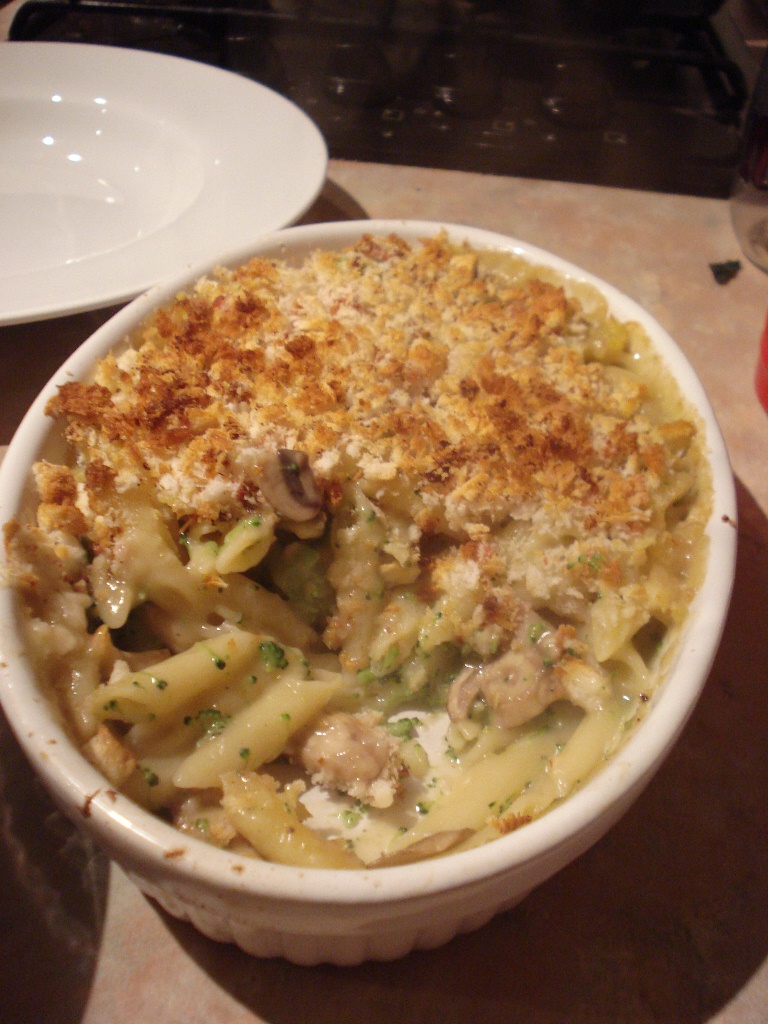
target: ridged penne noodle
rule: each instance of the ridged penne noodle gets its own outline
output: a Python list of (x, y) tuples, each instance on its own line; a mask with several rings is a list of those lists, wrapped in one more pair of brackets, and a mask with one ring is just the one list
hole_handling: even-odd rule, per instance
[(249, 669), (257, 658), (261, 638), (257, 635), (234, 629), (197, 644), (185, 651), (138, 672), (125, 671), (101, 686), (91, 695), (95, 712), (102, 718), (133, 722), (144, 720), (149, 716), (167, 715), (189, 704), (202, 693), (222, 688)]
[(160, 811), (175, 800), (177, 791), (173, 778), (182, 758), (178, 757), (149, 756), (141, 759), (133, 773), (121, 787), (126, 794), (143, 806), (154, 811)]
[[(507, 813), (510, 819), (536, 817), (555, 802), (566, 797), (582, 782), (590, 777), (603, 761), (608, 759), (616, 748), (628, 721), (636, 711), (638, 705), (628, 706), (614, 701), (611, 707), (587, 713), (566, 742), (551, 756), (546, 773), (540, 775), (508, 806)], [(505, 815), (501, 814), (502, 825)]]
[(271, 776), (231, 774), (223, 779), (222, 805), (237, 830), (264, 859), (287, 865), (334, 869), (354, 869), (362, 867), (361, 862), (338, 841), (324, 839), (321, 835), (300, 822), (296, 814), (279, 794)]
[(266, 555), (274, 540), (275, 516), (255, 515), (242, 520), (228, 531), (216, 553), (214, 561), (215, 571), (223, 575), (234, 572), (244, 572), (259, 564)]
[(182, 789), (206, 788), (218, 785), (222, 774), (239, 769), (254, 770), (276, 759), (286, 748), (292, 736), (320, 714), (342, 685), (340, 676), (335, 681), (282, 677), (272, 683), (249, 705), (241, 710), (217, 735), (204, 738), (179, 767), (175, 776), (175, 784)]
[(606, 589), (602, 594), (601, 599), (590, 606), (590, 623), (592, 644), (597, 660), (603, 662), (613, 657), (651, 617), (651, 611), (647, 606), (617, 591)]
[(434, 803), (409, 831), (397, 835), (387, 849), (387, 855), (392, 855), (433, 834), (481, 828), (491, 814), (496, 813), (539, 775), (543, 764), (556, 751), (556, 741), (551, 734), (540, 732), (529, 732), (498, 753), (491, 753), (458, 773), (451, 781), (450, 790), (444, 796), (436, 798)]

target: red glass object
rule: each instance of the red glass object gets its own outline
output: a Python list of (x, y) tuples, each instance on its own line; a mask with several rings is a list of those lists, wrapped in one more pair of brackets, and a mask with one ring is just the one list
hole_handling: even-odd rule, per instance
[(768, 319), (767, 317), (761, 340), (758, 361), (755, 378), (755, 385), (758, 397), (766, 412), (768, 412)]

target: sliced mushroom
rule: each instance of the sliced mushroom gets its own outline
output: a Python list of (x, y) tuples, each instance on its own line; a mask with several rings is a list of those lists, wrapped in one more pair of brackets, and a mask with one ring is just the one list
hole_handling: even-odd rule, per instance
[(451, 720), (455, 722), (462, 721), (467, 718), (471, 707), (480, 692), (480, 678), (477, 666), (466, 666), (454, 679), (449, 689), (447, 701), (447, 709)]
[(281, 449), (267, 455), (262, 467), (261, 490), (276, 512), (287, 519), (299, 523), (307, 522), (317, 517), (322, 505), (322, 498), (311, 471), (308, 458), (304, 452), (287, 449)]
[(459, 722), (466, 719), (476, 698), (481, 695), (502, 728), (513, 728), (532, 720), (554, 702), (565, 699), (588, 711), (598, 709), (610, 691), (610, 684), (604, 670), (596, 664), (591, 664), (577, 653), (580, 645), (571, 635), (570, 627), (560, 627), (555, 632), (544, 634), (537, 642), (515, 640), (511, 648), (494, 661), (479, 666), (469, 665), (452, 681), (447, 698), (447, 710), (452, 721)]
[(514, 647), (494, 661), (482, 666), (469, 666), (456, 677), (450, 688), (447, 703), (449, 714), (453, 721), (460, 721), (466, 718), (476, 697), (481, 694), (501, 725), (506, 728), (512, 728), (525, 723), (538, 715), (550, 704), (566, 695), (565, 689), (537, 650), (527, 650)]
[(521, 651), (512, 649), (492, 664), (485, 667), (480, 671), (480, 689), (488, 705), (503, 728), (514, 728), (535, 718), (551, 704), (567, 696), (566, 690), (552, 669), (535, 649)]

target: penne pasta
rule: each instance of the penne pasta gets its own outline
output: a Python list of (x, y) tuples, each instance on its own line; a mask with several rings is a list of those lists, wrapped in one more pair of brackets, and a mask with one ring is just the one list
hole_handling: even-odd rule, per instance
[(482, 827), (489, 817), (507, 805), (541, 773), (542, 767), (555, 751), (555, 741), (551, 734), (535, 732), (524, 736), (500, 752), (489, 754), (456, 775), (447, 794), (437, 798), (434, 803), (412, 828), (396, 836), (385, 852), (389, 856), (398, 853), (430, 835), (469, 829), (473, 832)]
[(273, 543), (276, 517), (262, 514), (245, 518), (227, 532), (220, 547), (216, 553), (214, 563), (215, 571), (223, 575), (235, 572), (242, 573), (259, 564), (266, 555)]
[(257, 659), (260, 636), (239, 630), (232, 630), (207, 640), (199, 642), (185, 651), (138, 672), (120, 672), (92, 693), (93, 709), (101, 718), (132, 722), (144, 720), (149, 716), (167, 715), (188, 705), (202, 693), (222, 688), (246, 671)]
[(341, 687), (341, 676), (334, 680), (280, 678), (272, 683), (249, 705), (242, 710), (215, 736), (206, 737), (178, 768), (174, 781), (180, 789), (206, 788), (218, 785), (222, 774), (240, 769), (254, 770), (276, 759), (285, 749), (292, 736), (301, 730), (323, 710)]
[(173, 805), (176, 799), (177, 792), (174, 781), (174, 775), (180, 762), (180, 757), (155, 757), (142, 758), (133, 773), (121, 787), (126, 794), (144, 807), (157, 812), (164, 810)]
[(232, 774), (224, 777), (222, 804), (233, 825), (263, 858), (277, 863), (303, 867), (330, 869), (354, 869), (362, 867), (361, 862), (338, 841), (328, 840), (300, 822), (296, 814), (279, 794), (272, 778), (252, 774)]

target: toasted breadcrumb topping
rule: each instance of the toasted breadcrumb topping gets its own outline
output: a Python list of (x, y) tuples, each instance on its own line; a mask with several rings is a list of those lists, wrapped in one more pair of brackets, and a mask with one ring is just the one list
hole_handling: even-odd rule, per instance
[[(115, 493), (136, 491), (163, 511), (172, 532), (205, 524), (222, 531), (251, 513), (292, 520), (293, 512), (274, 503), (275, 456), (304, 459), (314, 494), (308, 516), (348, 507), (355, 487), (388, 522), (383, 577), (388, 585), (413, 583), (423, 600), (471, 590), (476, 601), (453, 627), (487, 658), (515, 637), (519, 600), (579, 619), (607, 585), (633, 605), (647, 601), (642, 582), (651, 549), (665, 533), (666, 509), (695, 486), (700, 458), (691, 448), (696, 431), (641, 328), (615, 322), (598, 296), (509, 254), (481, 253), (442, 234), (413, 245), (396, 236), (364, 238), (344, 251), (312, 251), (299, 266), (259, 256), (234, 269), (219, 268), (157, 312), (120, 349), (101, 360), (91, 381), (66, 383), (48, 405), (50, 415), (64, 417), (81, 462), (75, 467), (37, 467), (43, 528), (88, 536), (94, 552), (111, 550), (124, 528), (115, 510)], [(332, 651), (344, 646), (364, 597), (348, 595), (342, 568), (330, 574), (339, 599), (322, 639)], [(346, 653), (342, 663), (353, 669), (359, 660)], [(680, 617), (690, 595), (681, 595)]]
[[(261, 506), (260, 484), (265, 452), (288, 448), (306, 453), (329, 508), (337, 500), (339, 484), (354, 477), (370, 489), (407, 480), (407, 507), (420, 531), (476, 540), (501, 522), (534, 517), (554, 531), (610, 530), (624, 536), (644, 529), (653, 515), (652, 491), (662, 477), (670, 451), (659, 431), (638, 412), (644, 397), (644, 385), (614, 367), (586, 358), (582, 308), (557, 285), (532, 277), (517, 282), (479, 271), (478, 253), (437, 236), (416, 247), (395, 236), (364, 239), (344, 252), (316, 251), (299, 268), (259, 257), (234, 270), (219, 270), (153, 316), (123, 353), (103, 359), (92, 383), (67, 382), (48, 406), (51, 416), (67, 416), (69, 436), (87, 456), (84, 499), (94, 513), (104, 512), (102, 494), (147, 484), (174, 516), (223, 523)], [(60, 468), (49, 484), (62, 490), (61, 515), (75, 516), (77, 504)]]

